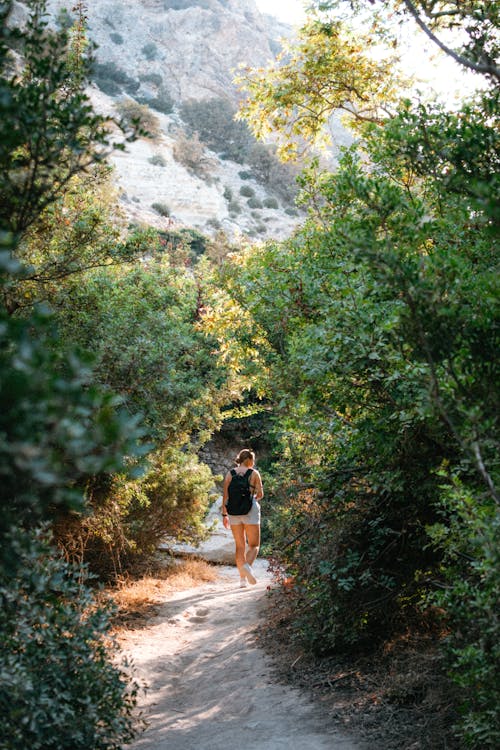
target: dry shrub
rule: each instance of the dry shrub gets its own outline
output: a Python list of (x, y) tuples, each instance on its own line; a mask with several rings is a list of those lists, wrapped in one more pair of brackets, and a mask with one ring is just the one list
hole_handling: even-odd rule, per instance
[(214, 160), (207, 156), (204, 145), (200, 140), (197, 131), (190, 138), (183, 131), (177, 131), (175, 135), (175, 142), (173, 148), (173, 155), (176, 161), (186, 167), (189, 171), (202, 179), (208, 179), (215, 166)]
[(131, 99), (126, 99), (116, 104), (116, 108), (125, 126), (130, 127), (137, 123), (139, 124), (140, 128), (147, 132), (147, 136), (154, 140), (161, 136), (161, 126), (158, 118), (147, 105), (140, 104)]

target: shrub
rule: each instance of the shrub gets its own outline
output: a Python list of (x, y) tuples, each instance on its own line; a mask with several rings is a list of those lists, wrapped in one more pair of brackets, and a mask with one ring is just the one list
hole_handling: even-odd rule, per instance
[(253, 178), (253, 174), (251, 172), (247, 171), (239, 171), (238, 174), (241, 180), (248, 180)]
[(154, 553), (160, 541), (168, 535), (182, 541), (197, 542), (207, 534), (203, 522), (209, 504), (214, 482), (209, 466), (200, 463), (196, 455), (190, 450), (186, 451), (178, 447), (169, 447), (149, 456), (150, 471), (138, 480), (132, 481), (116, 475), (106, 492), (106, 498), (97, 505), (93, 514), (80, 519), (79, 523), (65, 527), (63, 535), (58, 529), (60, 543), (65, 549), (67, 555), (78, 559), (83, 554), (91, 567), (98, 570), (102, 577), (114, 578), (122, 572), (124, 565), (130, 565)]
[(150, 163), (155, 166), (165, 167), (167, 163), (163, 156), (159, 154), (155, 154), (148, 159), (149, 163)]
[(113, 32), (109, 34), (110, 38), (114, 43), (118, 45), (122, 45), (124, 41), (123, 37), (119, 34), (119, 33)]
[(143, 105), (131, 99), (127, 99), (116, 104), (116, 108), (125, 126), (131, 127), (135, 122), (138, 122), (146, 137), (157, 138), (161, 133), (160, 123), (158, 119), (147, 105)]
[(173, 111), (174, 107), (174, 101), (169, 91), (165, 88), (161, 88), (158, 93), (157, 96), (149, 100), (148, 102), (151, 107), (164, 114), (169, 114)]
[(142, 52), (147, 60), (151, 61), (157, 58), (158, 52), (157, 46), (153, 42), (149, 42), (142, 47)]
[(278, 201), (274, 198), (266, 198), (263, 202), (263, 206), (266, 208), (275, 210), (279, 209), (279, 205)]
[(43, 748), (47, 750), (116, 750), (131, 741), (137, 733), (133, 712), (136, 704), (137, 684), (130, 682), (129, 665), (122, 659), (117, 659), (117, 648), (109, 638), (109, 606), (97, 602), (87, 585), (85, 572), (63, 561), (39, 534), (28, 537), (25, 532), (11, 532), (9, 545), (16, 550), (15, 565), (6, 571), (0, 568), (0, 635), (2, 646), (0, 653), (0, 730), (2, 750), (17, 750), (21, 748)]
[(232, 190), (229, 186), (225, 186), (224, 190), (223, 195), (226, 201), (230, 202), (233, 198), (233, 194)]
[(253, 209), (262, 209), (263, 205), (261, 201), (257, 198), (255, 197), (251, 197), (247, 202), (248, 206)]
[(239, 162), (244, 161), (245, 156), (254, 140), (252, 135), (246, 124), (233, 120), (236, 111), (232, 104), (225, 99), (214, 99), (192, 100), (183, 103), (180, 110), (180, 114), (187, 127), (190, 134), (198, 133), (201, 140), (210, 148), (226, 158)]
[(140, 87), (140, 83), (131, 78), (125, 71), (120, 68), (113, 62), (109, 62), (103, 63), (95, 62), (92, 67), (91, 76), (101, 90), (110, 95), (117, 95), (122, 90), (131, 95), (135, 94)]
[(154, 73), (149, 73), (140, 75), (139, 78), (140, 81), (143, 82), (151, 83), (159, 88), (163, 85), (163, 79), (161, 75), (153, 72)]
[(230, 214), (238, 215), (242, 212), (241, 206), (238, 201), (234, 200), (233, 200), (229, 202), (228, 207)]
[(289, 203), (295, 199), (298, 191), (296, 180), (299, 172), (299, 167), (289, 162), (285, 163), (279, 160), (276, 154), (276, 148), (262, 143), (255, 143), (249, 151), (247, 158), (248, 162), (252, 169), (252, 175), (261, 183), (281, 197), (283, 200)]
[(165, 204), (160, 202), (156, 202), (151, 205), (151, 208), (155, 211), (160, 215), (164, 217), (169, 217), (170, 215), (170, 211), (169, 207)]
[(200, 140), (196, 132), (191, 138), (181, 131), (177, 131), (173, 149), (173, 155), (177, 162), (186, 167), (189, 171), (203, 179), (207, 179), (210, 175), (213, 169), (214, 165), (213, 161), (206, 155), (204, 145)]
[(216, 230), (220, 230), (222, 227), (221, 223), (217, 218), (213, 217), (207, 221), (207, 226), (208, 226)]
[(249, 186), (245, 185), (242, 185), (240, 189), (240, 195), (245, 196), (243, 197), (253, 198), (255, 195), (255, 190)]

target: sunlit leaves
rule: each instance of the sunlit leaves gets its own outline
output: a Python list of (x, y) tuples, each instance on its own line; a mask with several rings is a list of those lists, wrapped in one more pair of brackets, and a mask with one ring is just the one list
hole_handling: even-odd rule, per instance
[(325, 138), (325, 126), (334, 112), (339, 110), (348, 114), (351, 122), (379, 121), (394, 101), (398, 86), (393, 59), (369, 55), (370, 41), (359, 34), (355, 36), (339, 23), (326, 23), (311, 21), (301, 31), (297, 42), (291, 44), (281, 55), (277, 62), (266, 70), (244, 71), (237, 80), (248, 97), (241, 109), (241, 115), (259, 138), (279, 134), (281, 139), (280, 153), (283, 158), (292, 158), (304, 143), (315, 143)]

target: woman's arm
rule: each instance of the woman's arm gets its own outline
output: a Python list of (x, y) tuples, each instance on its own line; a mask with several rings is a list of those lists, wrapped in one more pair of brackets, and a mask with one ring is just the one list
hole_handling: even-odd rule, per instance
[(262, 481), (260, 474), (256, 469), (254, 469), (250, 484), (256, 501), (260, 501), (264, 496)]
[(228, 488), (232, 477), (231, 476), (230, 472), (228, 472), (224, 480), (223, 486), (222, 509), (221, 507), (223, 525), (226, 529), (230, 528), (226, 505), (228, 498)]

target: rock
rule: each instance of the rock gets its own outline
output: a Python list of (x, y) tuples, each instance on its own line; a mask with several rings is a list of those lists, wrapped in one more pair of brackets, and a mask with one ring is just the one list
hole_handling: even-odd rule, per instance
[(225, 529), (222, 523), (221, 510), (221, 503), (222, 499), (220, 496), (213, 504), (206, 518), (205, 523), (208, 529), (211, 529), (210, 537), (205, 541), (196, 546), (178, 543), (172, 540), (166, 539), (163, 543), (159, 545), (159, 549), (170, 552), (177, 555), (198, 557), (212, 563), (223, 564), (234, 564), (234, 543), (231, 531)]

